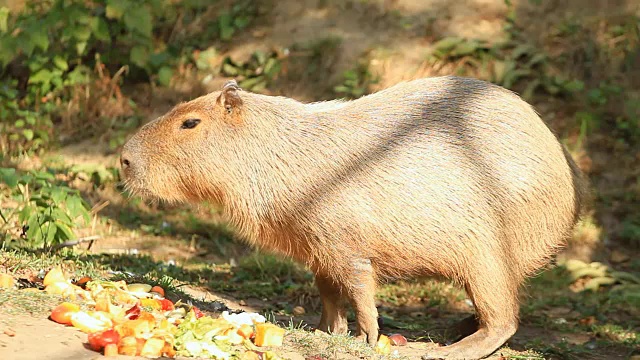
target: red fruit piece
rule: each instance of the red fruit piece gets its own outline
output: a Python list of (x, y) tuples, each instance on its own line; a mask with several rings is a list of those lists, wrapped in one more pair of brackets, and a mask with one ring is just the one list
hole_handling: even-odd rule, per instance
[(120, 336), (118, 332), (112, 329), (101, 332), (93, 333), (88, 334), (88, 342), (91, 348), (95, 351), (100, 351), (108, 345), (113, 344), (117, 345), (120, 340)]
[(126, 317), (131, 320), (134, 320), (138, 318), (141, 312), (140, 303), (138, 302), (132, 307), (128, 310), (126, 312)]
[(192, 309), (194, 312), (196, 319), (198, 319), (204, 316), (204, 315), (197, 307), (193, 306)]
[(174, 310), (174, 305), (170, 300), (166, 299), (160, 299), (162, 300), (157, 300), (160, 302), (161, 306), (161, 310), (164, 311)]
[(407, 340), (403, 335), (399, 334), (392, 334), (388, 336), (390, 341), (393, 346), (403, 346), (407, 345)]

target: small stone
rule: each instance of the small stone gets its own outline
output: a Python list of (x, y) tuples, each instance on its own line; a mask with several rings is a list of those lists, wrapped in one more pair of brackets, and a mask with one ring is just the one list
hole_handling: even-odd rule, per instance
[(4, 334), (8, 336), (13, 337), (16, 335), (16, 332), (13, 330), (9, 328), (8, 328), (4, 330)]
[(305, 314), (306, 312), (303, 306), (297, 306), (293, 308), (292, 312), (294, 316), (300, 316)]
[(244, 300), (240, 300), (239, 303), (240, 306), (245, 306), (247, 305), (245, 301)]

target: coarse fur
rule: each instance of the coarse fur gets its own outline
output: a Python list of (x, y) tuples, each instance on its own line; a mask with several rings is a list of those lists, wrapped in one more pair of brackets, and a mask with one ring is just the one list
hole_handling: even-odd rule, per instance
[[(406, 82), (353, 101), (334, 101), (306, 104), (288, 98), (267, 96), (242, 91), (232, 82), (224, 89), (179, 105), (164, 116), (144, 126), (125, 146), (122, 155), (126, 183), (131, 192), (169, 201), (214, 201), (221, 205), (231, 224), (253, 245), (292, 257), (308, 266), (314, 272), (323, 302), (322, 329), (338, 332), (346, 331), (345, 303), (354, 305), (359, 335), (374, 344), (377, 339), (377, 314), (373, 298), (376, 285), (381, 280), (430, 275), (453, 279), (465, 287), (476, 308), (479, 331), (453, 345), (434, 350), (424, 357), (477, 358), (491, 354), (516, 331), (518, 315), (518, 289), (525, 279), (546, 264), (570, 234), (578, 219), (586, 193), (584, 179), (566, 151), (532, 108), (512, 92), (484, 81), (454, 77), (437, 77)], [(181, 128), (186, 119), (202, 120), (195, 128)]]

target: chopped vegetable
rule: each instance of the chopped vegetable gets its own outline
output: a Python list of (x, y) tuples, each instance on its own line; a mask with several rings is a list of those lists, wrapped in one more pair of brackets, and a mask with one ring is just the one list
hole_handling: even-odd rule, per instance
[(255, 344), (258, 346), (282, 346), (285, 330), (274, 325), (267, 323), (262, 324), (256, 324)]

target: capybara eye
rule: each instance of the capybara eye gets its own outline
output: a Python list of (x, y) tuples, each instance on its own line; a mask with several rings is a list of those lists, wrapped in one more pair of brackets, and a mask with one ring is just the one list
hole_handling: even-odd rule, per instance
[(201, 121), (200, 119), (187, 119), (189, 120), (185, 120), (181, 126), (181, 129), (191, 129), (197, 126)]

